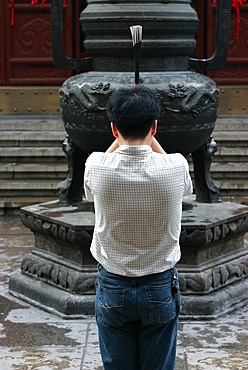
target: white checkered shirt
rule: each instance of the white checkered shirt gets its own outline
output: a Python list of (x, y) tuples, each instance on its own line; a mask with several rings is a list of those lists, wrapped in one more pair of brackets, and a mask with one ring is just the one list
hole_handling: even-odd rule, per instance
[(122, 145), (113, 153), (94, 152), (87, 158), (84, 183), (86, 198), (94, 201), (95, 209), (95, 225), (91, 248), (91, 252), (95, 259), (108, 271), (115, 274), (127, 276), (142, 276), (165, 271), (173, 267), (180, 259), (180, 252), (179, 239), (181, 227), (182, 199), (184, 195), (192, 194), (192, 184), (188, 169), (188, 163), (181, 154), (161, 154), (153, 152), (150, 146), (145, 145), (139, 146), (132, 146)]

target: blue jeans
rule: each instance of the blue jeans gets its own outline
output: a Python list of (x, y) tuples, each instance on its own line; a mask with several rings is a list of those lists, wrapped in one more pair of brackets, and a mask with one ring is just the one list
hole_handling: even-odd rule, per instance
[(134, 278), (117, 275), (108, 272), (101, 266), (99, 266), (98, 277), (98, 283), (96, 295), (96, 319), (98, 327), (100, 350), (105, 370), (173, 370), (175, 363), (177, 332), (180, 302), (180, 298), (178, 277), (176, 268), (157, 274), (142, 277)]

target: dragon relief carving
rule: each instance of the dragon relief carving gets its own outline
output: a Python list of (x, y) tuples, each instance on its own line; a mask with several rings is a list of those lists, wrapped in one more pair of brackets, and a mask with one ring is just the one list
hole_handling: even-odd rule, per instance
[[(105, 83), (101, 82), (96, 84), (91, 84), (85, 83), (80, 86), (76, 84), (73, 87), (73, 94), (69, 89), (69, 93), (62, 87), (60, 90), (60, 95), (64, 105), (66, 106), (70, 101), (74, 106), (78, 105), (83, 111), (93, 112), (98, 111), (105, 111), (106, 101), (107, 96), (112, 93), (114, 89), (110, 87), (110, 83)], [(70, 111), (71, 107), (68, 107)]]
[(161, 91), (158, 92), (165, 98), (162, 101), (164, 109), (169, 113), (184, 114), (192, 113), (193, 118), (196, 118), (200, 112), (206, 109), (211, 107), (211, 105), (215, 106), (216, 102), (216, 97), (218, 93), (213, 94), (212, 92), (205, 88), (198, 89), (194, 86), (185, 86), (184, 84), (176, 82), (170, 82), (169, 85), (170, 90), (168, 93)]

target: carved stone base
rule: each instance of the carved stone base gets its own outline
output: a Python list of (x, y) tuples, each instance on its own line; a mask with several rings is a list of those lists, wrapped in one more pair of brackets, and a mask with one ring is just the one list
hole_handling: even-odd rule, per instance
[(231, 285), (209, 295), (194, 296), (193, 294), (187, 296), (181, 295), (181, 312), (180, 317), (185, 320), (211, 320), (228, 313), (234, 310), (241, 308), (247, 304), (248, 298), (248, 279), (247, 279), (232, 285)]
[(181, 316), (185, 318), (196, 319), (211, 319), (223, 314), (240, 306), (248, 301), (248, 249), (244, 242), (244, 238), (245, 234), (248, 230), (248, 207), (230, 202), (209, 204), (196, 202), (193, 196), (184, 198), (181, 238), (181, 246), (182, 254), (181, 259), (177, 266), (179, 273), (181, 296)]
[(94, 225), (94, 220), (93, 203), (85, 201), (74, 206), (65, 206), (56, 201), (26, 207), (21, 210), (21, 219), (24, 225), (31, 229), (35, 237), (35, 246), (29, 255), (25, 256), (21, 265), (21, 273), (14, 274), (10, 279), (9, 287), (10, 293), (30, 303), (66, 318), (78, 318), (94, 314), (95, 288), (97, 267), (96, 262), (89, 251)]
[[(24, 257), (21, 267), (21, 272), (11, 276), (9, 285), (10, 293), (28, 302), (66, 318), (77, 318), (94, 313), (95, 288), (96, 280), (96, 262), (91, 255), (89, 250), (94, 224), (94, 215), (92, 203), (85, 201), (75, 206), (66, 206), (55, 201), (22, 208), (21, 213), (21, 219), (24, 225), (31, 229), (35, 237), (35, 245), (30, 255)], [(247, 247), (244, 243), (244, 236), (248, 229), (248, 207), (228, 202), (211, 204), (195, 202), (195, 196), (185, 198), (183, 206), (181, 241), (182, 256), (178, 265), (181, 293), (181, 316), (186, 319), (209, 319), (214, 318), (238, 307), (248, 301), (248, 252)]]
[(57, 315), (65, 319), (80, 319), (90, 315), (94, 315), (94, 311), (95, 295), (86, 295), (72, 294), (45, 283), (39, 280), (33, 279), (20, 273), (12, 274), (10, 281), (9, 288), (12, 295), (42, 309)]

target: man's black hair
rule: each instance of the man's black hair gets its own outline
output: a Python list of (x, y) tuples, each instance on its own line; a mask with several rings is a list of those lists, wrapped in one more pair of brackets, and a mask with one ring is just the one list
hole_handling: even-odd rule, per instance
[(117, 129), (125, 139), (144, 139), (151, 128), (154, 121), (158, 118), (160, 111), (160, 103), (158, 98), (154, 92), (147, 87), (138, 85), (130, 87), (120, 88), (113, 93), (107, 101), (106, 110), (110, 121), (114, 123)]

